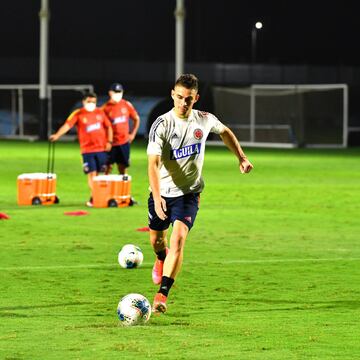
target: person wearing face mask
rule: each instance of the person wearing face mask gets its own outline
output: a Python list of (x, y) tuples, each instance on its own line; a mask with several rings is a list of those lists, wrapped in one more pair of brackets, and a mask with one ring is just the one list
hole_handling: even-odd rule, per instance
[[(107, 167), (108, 152), (111, 150), (113, 139), (113, 132), (110, 120), (101, 108), (96, 108), (97, 96), (95, 93), (88, 93), (83, 96), (82, 103), (83, 107), (75, 110), (69, 116), (63, 125), (54, 134), (50, 135), (49, 140), (53, 142), (58, 140), (61, 136), (65, 134), (76, 124), (79, 143), (83, 161), (83, 171), (88, 177), (88, 183), (91, 193), (93, 188), (93, 178), (100, 172), (105, 172)], [(92, 196), (86, 205), (92, 208)]]
[[(107, 172), (111, 174), (112, 166), (116, 162), (119, 174), (125, 174), (127, 169), (130, 165), (130, 145), (135, 138), (137, 132), (140, 124), (140, 118), (134, 106), (128, 101), (123, 98), (124, 89), (120, 83), (113, 83), (110, 87), (108, 94), (109, 94), (109, 99), (102, 107), (105, 113), (111, 121), (114, 135), (113, 145), (109, 155), (108, 168)], [(132, 120), (133, 124), (130, 131), (130, 119)]]

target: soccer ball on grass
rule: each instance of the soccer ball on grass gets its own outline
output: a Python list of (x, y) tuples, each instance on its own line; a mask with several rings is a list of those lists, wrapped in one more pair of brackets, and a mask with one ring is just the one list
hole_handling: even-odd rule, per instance
[(118, 261), (121, 267), (126, 268), (133, 268), (138, 267), (142, 264), (143, 260), (143, 254), (140, 248), (139, 247), (132, 244), (127, 244), (122, 247), (122, 248), (118, 255)]
[(147, 298), (140, 294), (132, 293), (123, 297), (120, 301), (118, 305), (117, 310), (118, 317), (122, 325), (127, 326), (131, 326), (145, 324), (149, 319), (151, 315), (151, 305)]

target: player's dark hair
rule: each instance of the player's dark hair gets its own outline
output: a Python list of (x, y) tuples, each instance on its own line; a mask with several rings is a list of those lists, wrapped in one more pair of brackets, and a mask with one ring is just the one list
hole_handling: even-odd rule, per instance
[(199, 82), (198, 78), (194, 75), (192, 74), (183, 74), (176, 80), (175, 85), (176, 86), (182, 86), (188, 89), (195, 89), (197, 92), (198, 90), (199, 86)]
[(88, 98), (97, 98), (97, 94), (93, 92), (87, 92), (83, 94), (82, 100), (86, 100)]

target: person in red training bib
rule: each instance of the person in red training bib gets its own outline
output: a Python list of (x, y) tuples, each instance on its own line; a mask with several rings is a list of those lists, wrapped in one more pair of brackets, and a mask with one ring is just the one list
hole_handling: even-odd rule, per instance
[[(91, 193), (93, 189), (93, 178), (100, 172), (105, 172), (107, 167), (108, 153), (111, 149), (113, 141), (113, 132), (110, 120), (101, 108), (96, 108), (97, 96), (95, 93), (86, 93), (82, 100), (83, 107), (77, 109), (71, 113), (63, 125), (59, 128), (57, 132), (49, 136), (49, 141), (57, 141), (61, 136), (65, 134), (75, 125), (77, 129), (78, 138), (83, 161), (83, 171), (88, 177), (88, 183)], [(92, 208), (92, 195), (86, 205)]]
[[(109, 154), (108, 167), (107, 173), (111, 173), (113, 164), (116, 163), (118, 167), (119, 174), (126, 174), (127, 169), (130, 165), (130, 145), (134, 140), (140, 124), (140, 118), (134, 106), (128, 101), (123, 98), (124, 89), (120, 83), (114, 83), (110, 86), (109, 93), (109, 99), (102, 107), (105, 113), (111, 121), (113, 132), (113, 141), (112, 148)], [(130, 119), (132, 120), (133, 124), (130, 128)]]

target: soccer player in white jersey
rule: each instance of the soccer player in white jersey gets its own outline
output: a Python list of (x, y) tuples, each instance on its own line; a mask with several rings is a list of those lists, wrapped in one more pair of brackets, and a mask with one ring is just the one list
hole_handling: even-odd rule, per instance
[[(153, 303), (153, 312), (162, 313), (166, 311), (167, 307), (166, 303), (169, 291), (182, 266), (184, 246), (188, 234), (194, 223), (199, 204), (200, 194), (204, 187), (204, 183), (201, 175), (205, 150), (205, 142), (210, 132), (218, 134), (227, 147), (235, 154), (239, 161), (239, 166), (241, 173), (247, 173), (251, 171), (253, 166), (245, 155), (240, 145), (232, 131), (224, 125), (212, 114), (193, 109), (194, 104), (199, 100), (197, 76), (191, 74), (184, 74), (178, 78), (172, 91), (171, 96), (174, 102), (174, 108), (157, 119), (153, 124), (150, 130), (147, 150), (148, 158), (148, 173), (151, 193), (148, 201), (149, 217), (150, 239), (151, 244), (157, 257), (152, 272), (153, 283), (160, 285), (160, 290), (156, 293)], [(167, 232), (171, 222), (173, 227), (168, 248)]]

